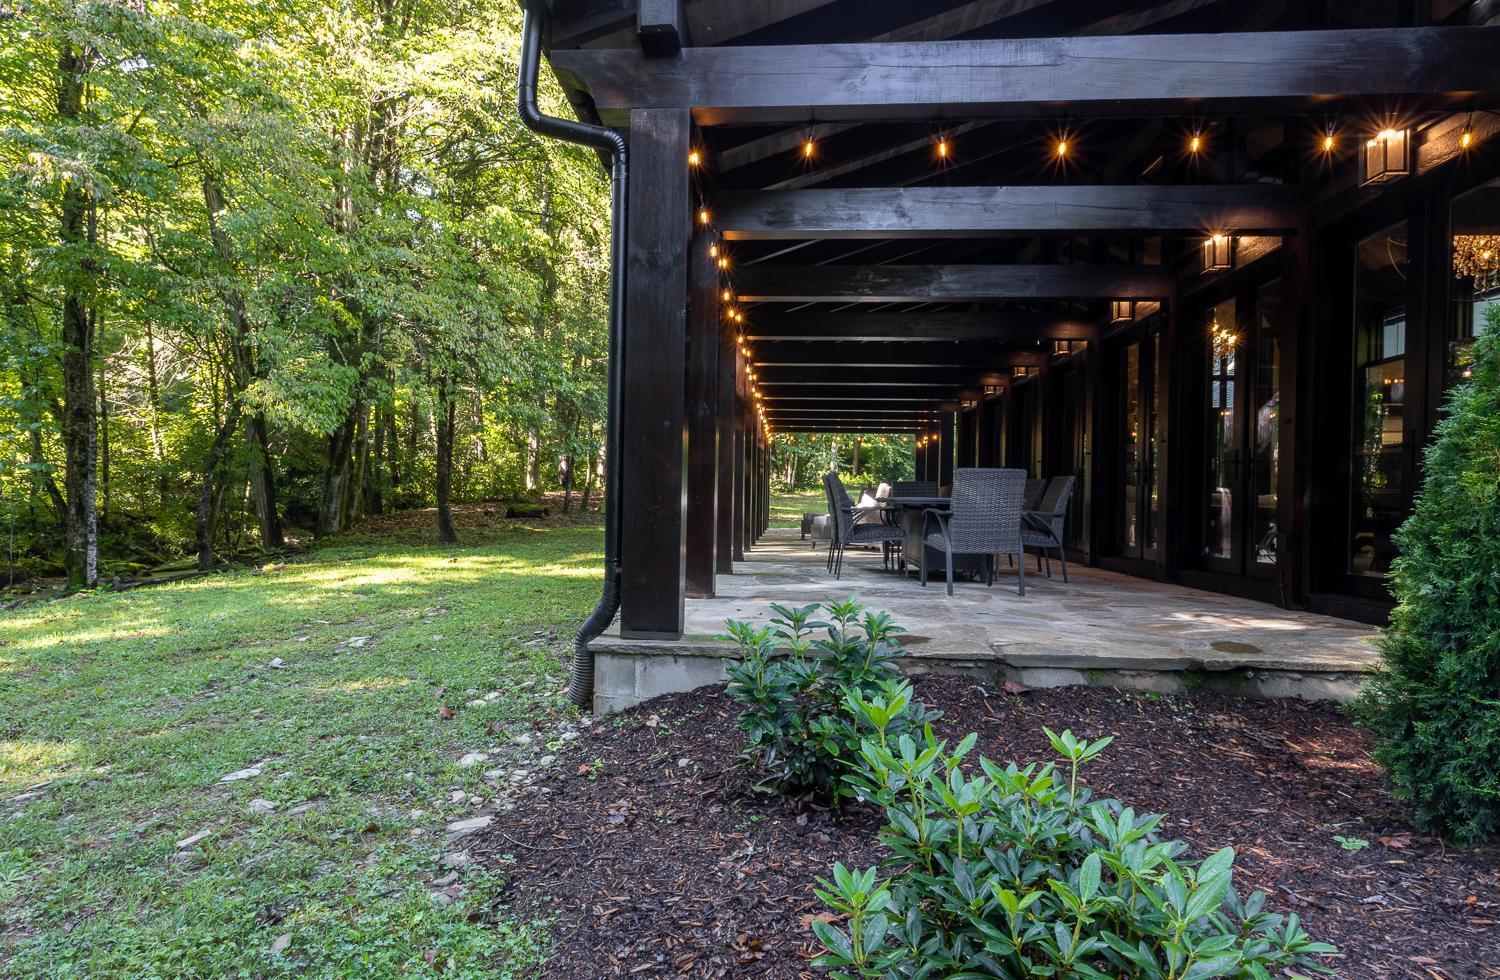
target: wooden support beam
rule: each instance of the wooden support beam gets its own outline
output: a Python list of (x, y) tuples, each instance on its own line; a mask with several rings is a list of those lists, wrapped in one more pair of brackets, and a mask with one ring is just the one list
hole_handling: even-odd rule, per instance
[(1037, 38), (908, 43), (687, 48), (678, 59), (647, 59), (637, 51), (552, 51), (554, 70), (583, 82), (606, 121), (636, 107), (692, 107), (700, 124), (829, 122), (880, 119), (1055, 115), (1062, 103), (1074, 114), (1127, 115), (1253, 111), (1263, 113), (1333, 110), (1334, 96), (1361, 105), (1392, 98), (1428, 104), (1452, 104), (1500, 90), (1500, 59), (1495, 58), (1497, 31), (1479, 27), (1429, 27), (1352, 30)]
[(764, 368), (783, 366), (828, 366), (849, 368), (890, 366), (967, 368), (979, 363), (991, 367), (1026, 365), (1036, 365), (1038, 352), (1035, 347), (1028, 351), (1000, 344), (985, 342), (871, 343), (826, 341), (786, 341), (760, 344), (752, 351), (752, 365), (758, 376)]
[(1017, 312), (987, 313), (789, 313), (759, 309), (752, 312), (740, 330), (748, 341), (836, 340), (843, 341), (927, 341), (936, 340), (1013, 342), (1044, 339), (1094, 339), (1098, 334), (1098, 325), (1083, 318), (1062, 318)]
[[(759, 386), (764, 397), (770, 399), (789, 396), (798, 398), (814, 395), (839, 399), (872, 397), (929, 398), (951, 401), (976, 389), (974, 385), (962, 383), (963, 379), (954, 379), (938, 384), (921, 384), (902, 386), (897, 390), (874, 379), (851, 379), (847, 377), (835, 377), (825, 383), (817, 385), (818, 391), (810, 391), (809, 386), (799, 383), (782, 384), (773, 380), (761, 381)], [(1009, 378), (1000, 383), (1008, 386)]]
[(696, 235), (688, 251), (687, 336), (687, 370), (686, 391), (688, 492), (686, 506), (686, 541), (685, 590), (689, 597), (708, 598), (715, 595), (716, 553), (719, 483), (719, 363), (721, 327), (718, 272), (715, 261), (709, 254), (706, 234)]
[(833, 433), (882, 434), (893, 435), (907, 435), (914, 434), (916, 430), (912, 427), (886, 426), (877, 426), (831, 423), (783, 426), (779, 425), (773, 427), (773, 433), (780, 434), (808, 433), (810, 434)]
[(638, 0), (636, 31), (642, 53), (649, 57), (669, 57), (678, 54), (688, 42), (688, 31), (684, 0)]
[(685, 530), (684, 505), (687, 489), (684, 456), (686, 432), (685, 417), (687, 256), (691, 225), (687, 157), (691, 126), (686, 109), (642, 109), (632, 113), (630, 135), (633, 179), (653, 190), (650, 207), (631, 207), (627, 219), (626, 317), (629, 327), (624, 359), (622, 483), (622, 541), (621, 634), (628, 637), (675, 638), (681, 635), (684, 619)]
[(740, 351), (733, 331), (721, 323), (717, 331), (718, 349), (718, 405), (716, 413), (718, 432), (718, 515), (716, 523), (715, 564), (717, 574), (731, 574), (733, 570), (735, 531), (734, 502), (735, 498), (734, 485), (736, 469), (736, 430), (738, 423), (738, 385), (742, 372), (740, 368)]
[(1007, 299), (1158, 299), (1172, 292), (1174, 281), (1168, 270), (1156, 266), (1058, 265), (785, 266), (755, 265), (742, 268), (734, 275), (735, 293), (742, 302), (820, 302), (863, 303), (1002, 300)]
[(904, 399), (897, 396), (883, 396), (860, 398), (785, 397), (772, 395), (763, 399), (768, 411), (779, 409), (797, 409), (832, 412), (847, 411), (942, 411), (956, 408), (956, 402), (937, 398), (923, 399)]
[(1009, 366), (952, 368), (910, 367), (834, 367), (768, 367), (757, 371), (756, 383), (763, 388), (769, 385), (798, 385), (819, 387), (834, 383), (860, 383), (902, 388), (950, 385), (955, 389), (971, 389), (985, 385), (1006, 383), (1010, 373)]
[(954, 413), (945, 413), (938, 430), (939, 437), (938, 479), (940, 486), (951, 486), (953, 481), (955, 458), (954, 433)]
[(1139, 185), (1091, 185), (858, 188), (722, 192), (713, 199), (714, 224), (728, 240), (960, 238), (1069, 233), (1272, 232), (1297, 227), (1305, 218), (1305, 201), (1301, 188), (1270, 184), (1226, 185)]

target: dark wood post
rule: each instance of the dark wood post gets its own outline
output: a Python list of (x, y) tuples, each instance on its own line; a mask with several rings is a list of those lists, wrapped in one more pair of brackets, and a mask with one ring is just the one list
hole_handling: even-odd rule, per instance
[(971, 467), (976, 465), (976, 457), (974, 440), (975, 426), (975, 410), (960, 409), (956, 418), (957, 430), (956, 465), (962, 467)]
[[(739, 352), (735, 331), (731, 324), (721, 322), (716, 334), (718, 345), (718, 377), (716, 421), (718, 444), (717, 450), (718, 488), (715, 559), (715, 568), (718, 573), (729, 574), (733, 572), (733, 560), (738, 557), (735, 532), (735, 454), (738, 404), (737, 399), (737, 378), (739, 371)], [(707, 245), (700, 243), (702, 250), (706, 253)]]
[(709, 242), (706, 234), (694, 235), (688, 254), (688, 340), (686, 390), (688, 490), (686, 510), (686, 595), (700, 599), (715, 595), (716, 551), (716, 529), (718, 506), (718, 360), (720, 345), (720, 321), (717, 264), (708, 252)]
[(685, 420), (687, 254), (691, 219), (687, 165), (691, 122), (687, 109), (641, 109), (632, 111), (630, 133), (634, 193), (627, 218), (626, 335), (622, 400), (623, 456), (621, 463), (622, 548), (621, 629), (622, 636), (675, 639), (681, 635), (684, 618), (686, 540), (684, 515), (686, 491)]
[(953, 480), (955, 456), (954, 435), (954, 412), (945, 412), (940, 415), (939, 441), (938, 480), (940, 486), (951, 486)]

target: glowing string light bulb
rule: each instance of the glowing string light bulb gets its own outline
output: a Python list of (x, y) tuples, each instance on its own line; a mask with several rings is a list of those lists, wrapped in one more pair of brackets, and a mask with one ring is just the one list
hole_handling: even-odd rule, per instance
[(1328, 132), (1323, 138), (1321, 145), (1323, 152), (1328, 153), (1333, 151), (1335, 147), (1335, 139), (1332, 133)]
[(812, 159), (815, 153), (815, 145), (813, 140), (809, 139), (804, 142), (802, 156), (803, 154), (804, 159)]
[(939, 158), (945, 160), (948, 158), (950, 149), (948, 141), (944, 137), (940, 137), (936, 144), (936, 151)]
[(700, 208), (698, 212), (698, 220), (700, 224), (705, 225), (709, 224), (710, 218), (710, 212), (705, 208)]
[(1188, 148), (1190, 153), (1198, 153), (1202, 146), (1202, 141), (1201, 136), (1195, 134), (1190, 139)]
[(689, 166), (696, 167), (701, 164), (701, 156), (698, 150), (694, 149), (689, 152), (688, 159)]
[(1069, 150), (1069, 142), (1065, 139), (1061, 139), (1057, 141), (1055, 149), (1056, 155), (1059, 159), (1065, 158)]
[(1461, 134), (1459, 140), (1460, 148), (1466, 150), (1470, 148), (1473, 142), (1473, 135), (1472, 126), (1466, 125)]

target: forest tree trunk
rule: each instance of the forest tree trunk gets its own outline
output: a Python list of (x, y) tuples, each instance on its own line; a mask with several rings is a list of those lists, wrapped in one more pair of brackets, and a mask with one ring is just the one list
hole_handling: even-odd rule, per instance
[(195, 540), (197, 552), (197, 566), (199, 570), (208, 571), (214, 567), (213, 537), (215, 530), (215, 506), (218, 499), (216, 479), (225, 455), (229, 439), (239, 424), (241, 412), (238, 400), (230, 399), (227, 416), (216, 432), (201, 473), (200, 491), (195, 524)]
[[(93, 318), (86, 304), (97, 269), (91, 253), (95, 235), (85, 189), (77, 182), (69, 182), (62, 196), (60, 238), (65, 250), (83, 256), (78, 262), (78, 277), (65, 277), (61, 329), (63, 352), (63, 398), (62, 431), (65, 460), (65, 488), (67, 499), (67, 527), (65, 559), (69, 589), (93, 588), (98, 582), (98, 553), (96, 495), (96, 403), (93, 387)], [(70, 42), (63, 42), (58, 65), (57, 115), (70, 124), (79, 124), (83, 113), (85, 55)]]
[(454, 544), (458, 540), (452, 517), (451, 506), (451, 494), (456, 402), (452, 396), (449, 380), (445, 377), (439, 380), (438, 389), (436, 457), (436, 492), (439, 538), (443, 543)]

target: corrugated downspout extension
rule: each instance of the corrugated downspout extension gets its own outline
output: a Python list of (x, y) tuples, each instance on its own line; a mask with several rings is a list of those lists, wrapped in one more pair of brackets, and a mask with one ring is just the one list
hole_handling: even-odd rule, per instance
[(575, 634), (575, 649), (567, 694), (574, 704), (585, 709), (591, 705), (594, 686), (594, 660), (588, 644), (609, 627), (620, 605), (619, 495), (620, 491), (620, 393), (625, 342), (624, 323), (625, 233), (628, 180), (627, 150), (623, 137), (613, 129), (542, 114), (537, 103), (537, 83), (542, 44), (542, 0), (530, 0), (525, 9), (518, 87), (518, 111), (525, 126), (542, 135), (590, 147), (611, 157), (611, 270), (606, 432), (605, 437), (605, 581), (599, 601)]

